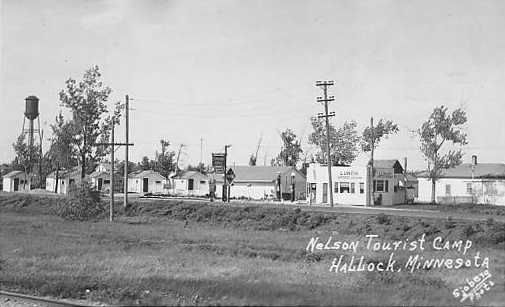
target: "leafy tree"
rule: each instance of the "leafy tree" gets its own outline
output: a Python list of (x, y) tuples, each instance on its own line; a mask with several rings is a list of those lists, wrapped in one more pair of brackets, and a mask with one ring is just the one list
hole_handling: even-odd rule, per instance
[(149, 170), (154, 169), (154, 161), (149, 159), (147, 156), (143, 156), (142, 159), (138, 164), (140, 168), (140, 170)]
[(168, 148), (170, 146), (170, 142), (166, 140), (159, 140), (162, 148), (161, 154), (157, 154), (155, 163), (154, 164), (154, 170), (158, 172), (167, 179), (169, 176), (175, 169), (174, 161), (175, 153), (174, 151), (169, 151)]
[(278, 166), (296, 166), (297, 162), (300, 160), (300, 156), (302, 152), (301, 145), (300, 141), (297, 138), (296, 134), (290, 129), (286, 129), (286, 131), (282, 132), (280, 135), (283, 141), (283, 146), (280, 152), (277, 157), (271, 160), (271, 165)]
[[(350, 122), (345, 122), (338, 130), (330, 123), (329, 131), (330, 139), (330, 154), (332, 165), (347, 165), (352, 163), (358, 154), (357, 144), (359, 143), (360, 138), (356, 129), (357, 124), (354, 120)], [(311, 123), (314, 130), (309, 136), (309, 143), (318, 146), (320, 150), (315, 154), (315, 158), (318, 163), (327, 163), (327, 142), (325, 121), (318, 118), (311, 118)]]
[(196, 166), (188, 165), (186, 168), (187, 171), (197, 171), (201, 173), (206, 174), (210, 172), (211, 168), (212, 167), (207, 165), (207, 167), (204, 163), (200, 163)]
[[(122, 176), (124, 176), (125, 161), (124, 160), (123, 161), (119, 161), (115, 162), (117, 163), (115, 167), (116, 171)], [(131, 172), (136, 170), (136, 164), (133, 162), (129, 161), (128, 166), (128, 173), (132, 173)]]
[(78, 164), (77, 163), (77, 159), (75, 158), (77, 153), (72, 143), (74, 137), (73, 133), (74, 125), (70, 122), (66, 122), (61, 113), (55, 118), (55, 124), (51, 126), (53, 134), (50, 147), (46, 155), (46, 159), (49, 163), (52, 169), (56, 170), (56, 176), (55, 193), (57, 193), (59, 178), (59, 173), (62, 168), (67, 170)]
[(66, 81), (66, 88), (60, 92), (60, 98), (62, 106), (69, 108), (72, 114), (71, 129), (73, 135), (71, 143), (77, 149), (77, 153), (82, 167), (81, 172), (81, 178), (84, 178), (86, 171), (92, 171), (93, 164), (97, 162), (110, 151), (110, 146), (96, 146), (95, 143), (101, 142), (105, 143), (109, 141), (110, 128), (112, 123), (112, 119), (118, 124), (120, 113), (122, 106), (117, 102), (113, 118), (109, 116), (102, 118), (108, 111), (106, 103), (112, 91), (109, 87), (104, 87), (100, 80), (101, 74), (97, 65), (84, 73), (82, 81), (78, 82), (71, 78)]
[(370, 127), (365, 128), (362, 135), (361, 142), (361, 148), (363, 152), (371, 152), (372, 148), (375, 150), (382, 139), (387, 139), (389, 135), (393, 134), (398, 132), (399, 130), (396, 124), (389, 120), (384, 121), (380, 119), (376, 126), (373, 127), (373, 129)]
[(452, 142), (452, 144), (462, 146), (467, 144), (466, 138), (466, 134), (461, 131), (461, 127), (467, 122), (466, 112), (460, 108), (453, 111), (452, 114), (448, 114), (448, 108), (441, 106), (434, 109), (428, 120), (416, 131), (421, 140), (421, 150), (425, 158), (432, 167), (429, 171), (429, 177), (432, 183), (432, 192), (431, 199), (432, 203), (436, 203), (435, 196), (435, 192), (436, 182), (440, 177), (444, 169), (449, 169), (461, 164), (463, 155), (461, 150), (450, 150), (443, 155), (440, 151), (443, 145), (447, 142)]
[(16, 164), (22, 167), (24, 171), (24, 182), (23, 187), (26, 187), (27, 178), (27, 174), (32, 172), (33, 169), (40, 159), (40, 145), (37, 144), (32, 146), (31, 149), (28, 144), (25, 143), (24, 136), (25, 135), (21, 134), (13, 145), (16, 156), (14, 162)]

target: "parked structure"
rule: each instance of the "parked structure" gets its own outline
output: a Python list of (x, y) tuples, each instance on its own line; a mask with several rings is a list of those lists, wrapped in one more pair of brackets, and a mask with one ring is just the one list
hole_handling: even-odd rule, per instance
[[(72, 186), (81, 181), (81, 170), (80, 165), (69, 170), (60, 170), (58, 174), (58, 185), (56, 193), (59, 194), (68, 194)], [(50, 173), (46, 178), (46, 190), (55, 193), (56, 185), (56, 171)], [(89, 175), (85, 175), (84, 180), (89, 180)]]
[[(465, 163), (451, 169), (445, 170), (442, 174), (441, 178), (436, 182), (435, 191), (435, 195), (437, 203), (477, 203), (499, 205), (505, 205), (505, 164), (501, 163), (482, 163), (478, 164), (475, 158), (475, 164)], [(419, 196), (418, 200), (421, 202), (431, 202), (432, 184), (427, 171), (418, 175), (419, 183)]]
[(22, 171), (11, 171), (3, 176), (3, 191), (8, 192), (25, 191), (29, 191), (31, 188), (31, 176), (26, 174)]
[[(307, 173), (307, 193), (310, 204), (329, 204), (329, 193), (333, 193), (334, 204), (366, 205), (366, 191), (370, 188), (366, 166), (353, 165), (351, 166), (332, 166), (333, 187), (328, 188), (328, 177), (327, 166), (314, 163), (310, 163)], [(373, 180), (374, 188), (374, 203), (377, 205), (387, 205), (400, 204), (404, 203), (407, 189), (412, 187), (412, 181), (405, 181), (402, 165), (397, 160), (374, 160), (374, 176)]]
[[(103, 191), (105, 192), (110, 191), (110, 179), (111, 163), (100, 163), (95, 169), (95, 171), (89, 175), (91, 182), (92, 186), (96, 188), (99, 191)], [(116, 171), (114, 175), (114, 191), (120, 193), (124, 192), (124, 182), (123, 177), (120, 173)]]
[(152, 170), (141, 171), (135, 172), (129, 175), (128, 182), (128, 192), (137, 193), (145, 193), (160, 194), (164, 193), (164, 186), (167, 182), (167, 179), (159, 173)]
[(205, 196), (209, 194), (209, 177), (204, 174), (197, 171), (185, 171), (173, 177), (172, 176), (173, 183), (173, 187), (171, 192), (176, 195), (185, 196)]
[[(305, 193), (306, 177), (294, 167), (288, 166), (283, 167), (269, 166), (233, 166), (228, 169), (232, 169), (236, 176), (231, 187), (230, 198), (236, 198), (259, 199), (277, 199), (280, 197), (285, 200), (292, 200), (292, 188), (294, 183), (294, 188), (295, 200), (305, 199)], [(222, 198), (223, 174), (212, 174), (211, 176), (216, 182), (216, 198)]]

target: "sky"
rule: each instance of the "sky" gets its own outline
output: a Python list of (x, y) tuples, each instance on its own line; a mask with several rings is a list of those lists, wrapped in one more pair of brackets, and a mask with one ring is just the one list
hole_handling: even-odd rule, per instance
[[(204, 1), (162, 0), (32, 0), (1, 0), (0, 5), (0, 73), (0, 162), (10, 162), (15, 157), (12, 145), (22, 130), (25, 98), (33, 94), (40, 99), (40, 125), (44, 133), (43, 148), (47, 149), (55, 116), (61, 111), (68, 116), (68, 111), (60, 105), (59, 94), (68, 78), (81, 79), (86, 69), (99, 65), (103, 83), (113, 89), (108, 105), (131, 96), (130, 127), (130, 160), (139, 162), (144, 155), (153, 159), (156, 151), (161, 151), (160, 139), (170, 140), (170, 150), (178, 151), (182, 143), (181, 164), (211, 163), (211, 153), (224, 152), (224, 144), (230, 144), (228, 162), (233, 165), (246, 165), (261, 138), (257, 164), (266, 164), (279, 153), (282, 143), (279, 133), (289, 128), (298, 135), (308, 156), (318, 150), (306, 140), (312, 129), (309, 119), (323, 111), (323, 105), (315, 99), (323, 94), (316, 81), (332, 80), (336, 84), (328, 89), (335, 99), (328, 107), (337, 114), (330, 122), (339, 128), (345, 121), (356, 120), (360, 133), (370, 122), (370, 118), (393, 120), (401, 131), (380, 143), (375, 155), (378, 159), (409, 159), (409, 169), (426, 170), (427, 164), (419, 150), (420, 142), (413, 132), (425, 122), (435, 107), (443, 105), (452, 110), (463, 106), (469, 119), (463, 128), (469, 144), (464, 147), (464, 162), (470, 162), (471, 155), (477, 155), (479, 162), (505, 162), (505, 0), (441, 0), (437, 1), (393, 0), (374, 1), (288, 0), (208, 0)], [(116, 141), (124, 141), (125, 128), (123, 123), (116, 129)], [(367, 161), (367, 156), (361, 153), (356, 162)], [(115, 157), (125, 158), (121, 147)]]

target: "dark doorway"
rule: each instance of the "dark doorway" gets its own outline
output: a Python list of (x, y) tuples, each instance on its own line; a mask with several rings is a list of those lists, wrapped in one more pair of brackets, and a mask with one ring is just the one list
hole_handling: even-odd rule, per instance
[(189, 179), (188, 182), (188, 190), (192, 191), (194, 188), (194, 179)]
[(19, 178), (14, 178), (14, 187), (13, 191), (18, 191), (19, 189)]
[(143, 192), (146, 193), (148, 192), (148, 178), (143, 178)]
[(103, 178), (98, 178), (98, 186), (97, 188), (100, 192), (102, 190), (103, 180)]

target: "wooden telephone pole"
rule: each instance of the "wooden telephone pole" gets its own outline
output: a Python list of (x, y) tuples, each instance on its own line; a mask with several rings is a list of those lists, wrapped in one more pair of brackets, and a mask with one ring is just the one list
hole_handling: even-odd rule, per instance
[(322, 81), (317, 81), (315, 86), (319, 86), (323, 87), (324, 98), (320, 97), (316, 97), (318, 102), (324, 102), (325, 110), (325, 114), (319, 113), (317, 118), (325, 118), (327, 135), (327, 154), (328, 174), (329, 180), (327, 193), (328, 192), (330, 196), (330, 204), (332, 208), (334, 205), (333, 198), (333, 194), (331, 164), (330, 139), (329, 118), (335, 116), (335, 112), (328, 113), (328, 102), (334, 101), (334, 96), (327, 96), (327, 90), (328, 86), (334, 85), (334, 81), (328, 81), (320, 82)]
[[(135, 145), (132, 143), (115, 143), (114, 134), (115, 119), (113, 116), (112, 120), (111, 131), (111, 138), (109, 143), (95, 143), (94, 146), (111, 146), (111, 151), (110, 156), (111, 160), (110, 183), (110, 222), (113, 222), (114, 218), (114, 156), (115, 146), (126, 146), (126, 147)], [(126, 160), (125, 163), (129, 163)], [(127, 192), (125, 190), (125, 195)], [(125, 202), (127, 199), (125, 197)], [(126, 166), (125, 169), (126, 171)]]

